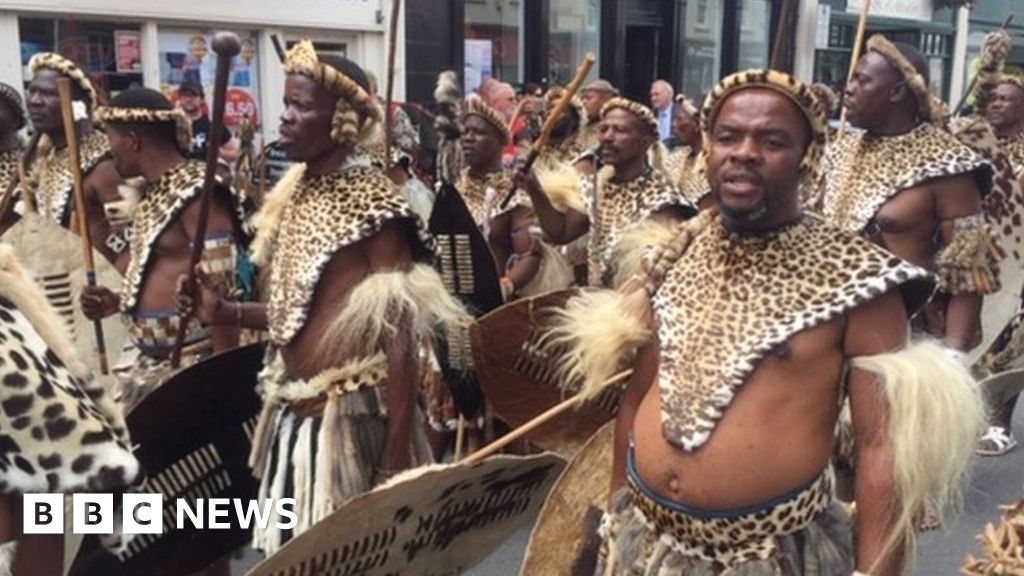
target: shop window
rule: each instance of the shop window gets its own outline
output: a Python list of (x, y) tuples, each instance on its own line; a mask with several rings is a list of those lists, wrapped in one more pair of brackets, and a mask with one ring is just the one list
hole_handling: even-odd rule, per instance
[[(214, 32), (206, 29), (167, 28), (161, 27), (158, 32), (158, 44), (161, 88), (172, 102), (177, 102), (179, 85), (186, 80), (199, 82), (205, 91), (207, 110), (212, 101), (217, 56), (209, 49)], [(247, 121), (258, 130), (263, 121), (259, 105), (259, 90), (257, 36), (253, 31), (234, 31), (241, 40), (241, 51), (232, 61), (225, 106), (225, 124), (237, 134), (243, 122)]]
[(769, 55), (772, 47), (771, 24), (772, 3), (767, 0), (744, 0), (740, 6), (740, 32), (738, 61), (736, 69), (741, 70), (752, 68), (767, 68), (769, 64)]
[[(565, 85), (572, 80), (578, 67), (588, 52), (599, 55), (600, 41), (600, 15), (601, 9), (599, 0), (550, 0), (549, 7), (550, 36), (549, 43), (549, 79), (552, 84)], [(596, 77), (597, 67), (591, 73), (591, 77)]]
[(721, 2), (687, 2), (684, 10), (677, 11), (681, 19), (679, 26), (682, 31), (681, 46), (684, 55), (678, 59), (680, 70), (676, 76), (681, 80), (680, 91), (696, 102), (700, 102), (719, 80), (722, 63), (722, 36), (724, 12)]
[(466, 92), (475, 91), (484, 80), (491, 77), (514, 84), (523, 81), (523, 53), (521, 40), (523, 32), (523, 2), (519, 0), (465, 0), (465, 62), (464, 79)]
[(26, 88), (31, 79), (31, 73), (26, 66), (33, 55), (40, 52), (55, 51), (77, 63), (88, 76), (98, 91), (101, 102), (125, 89), (142, 84), (141, 47), (139, 25), (134, 23), (89, 21), (43, 18), (23, 18), (19, 18), (19, 29), (23, 78)]

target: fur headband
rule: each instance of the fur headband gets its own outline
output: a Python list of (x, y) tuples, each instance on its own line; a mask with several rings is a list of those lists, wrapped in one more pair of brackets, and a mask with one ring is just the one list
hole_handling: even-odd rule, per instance
[(21, 97), (18, 91), (10, 85), (4, 83), (0, 83), (0, 102), (5, 103), (14, 113), (18, 119), (16, 129), (20, 129), (24, 127), (26, 122), (26, 111)]
[(52, 70), (71, 79), (88, 95), (89, 100), (88, 104), (91, 110), (98, 104), (97, 94), (93, 85), (82, 70), (72, 61), (58, 54), (51, 52), (42, 52), (32, 57), (29, 63), (30, 72), (34, 75), (43, 69)]
[[(586, 110), (581, 99), (576, 94), (570, 100), (570, 105), (576, 112), (579, 120), (578, 124), (581, 125), (586, 122), (587, 116)], [(553, 86), (544, 95), (545, 102), (552, 105), (556, 104), (560, 100), (566, 90), (559, 86)]]
[(684, 112), (695, 119), (698, 119), (700, 113), (696, 106), (689, 98), (682, 94), (678, 94), (675, 98), (676, 105), (682, 108)]
[(710, 154), (711, 140), (711, 130), (719, 110), (729, 96), (740, 90), (752, 88), (766, 88), (786, 96), (797, 105), (806, 118), (811, 129), (812, 138), (801, 164), (801, 170), (811, 178), (816, 178), (827, 141), (827, 115), (823, 104), (808, 86), (786, 73), (772, 70), (754, 69), (732, 74), (721, 81), (711, 92), (704, 103), (701, 118), (705, 155)]
[(297, 43), (287, 52), (284, 63), (285, 74), (299, 74), (309, 78), (339, 98), (332, 121), (331, 135), (335, 142), (344, 145), (353, 145), (359, 143), (370, 145), (381, 138), (381, 125), (384, 114), (380, 104), (357, 82), (341, 71), (326, 63), (320, 61), (313, 45), (309, 40), (302, 40)]
[(658, 121), (653, 113), (648, 107), (629, 99), (621, 97), (613, 97), (606, 102), (602, 107), (599, 115), (603, 119), (607, 113), (614, 109), (622, 109), (635, 115), (641, 119), (647, 127), (656, 134), (660, 133)]
[(187, 151), (191, 148), (192, 136), (191, 122), (180, 109), (168, 110), (161, 110), (145, 108), (128, 108), (104, 106), (98, 109), (97, 116), (104, 124), (117, 123), (174, 123), (176, 132), (176, 138), (179, 149)]
[(1024, 91), (1024, 76), (1015, 75), (1011, 74), (1003, 74), (1000, 79), (999, 84), (1009, 84), (1015, 86), (1020, 90)]
[(868, 40), (867, 47), (868, 51), (877, 53), (887, 60), (892, 67), (898, 71), (917, 100), (919, 113), (925, 121), (935, 124), (941, 124), (948, 114), (943, 103), (932, 94), (924, 78), (894, 44), (880, 34), (875, 34)]
[(471, 94), (465, 98), (465, 107), (462, 115), (463, 121), (467, 116), (474, 115), (480, 117), (497, 130), (501, 135), (503, 142), (508, 143), (511, 139), (511, 131), (508, 125), (499, 113), (493, 108), (484, 102), (480, 96), (475, 94)]

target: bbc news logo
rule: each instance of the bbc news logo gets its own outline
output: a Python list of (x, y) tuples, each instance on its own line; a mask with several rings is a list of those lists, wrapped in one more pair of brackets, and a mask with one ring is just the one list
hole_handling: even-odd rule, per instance
[[(179, 530), (188, 528), (217, 530), (230, 529), (236, 525), (247, 530), (252, 523), (264, 530), (272, 523), (280, 530), (295, 529), (298, 518), (294, 510), (296, 502), (293, 498), (250, 500), (219, 498), (189, 500), (178, 498), (175, 502), (175, 528)], [(73, 494), (71, 512), (73, 534), (113, 534), (116, 516), (121, 518), (120, 534), (162, 534), (164, 530), (164, 498), (162, 494), (135, 493), (122, 495), (120, 508), (115, 507), (114, 494)], [(64, 494), (30, 493), (23, 496), (23, 531), (27, 534), (63, 534), (65, 530), (65, 499)], [(231, 523), (232, 514), (237, 523)]]

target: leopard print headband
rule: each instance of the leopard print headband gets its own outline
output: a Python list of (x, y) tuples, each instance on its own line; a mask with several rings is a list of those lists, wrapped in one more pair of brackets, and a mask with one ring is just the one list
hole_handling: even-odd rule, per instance
[(501, 135), (503, 142), (508, 143), (511, 139), (511, 131), (508, 125), (498, 112), (486, 103), (479, 95), (471, 94), (465, 98), (465, 109), (463, 113), (463, 118), (472, 115), (480, 117), (497, 130)]
[(653, 113), (648, 107), (629, 99), (621, 97), (613, 97), (606, 102), (602, 107), (600, 111), (600, 117), (603, 119), (605, 115), (614, 109), (621, 109), (631, 113), (639, 117), (650, 130), (656, 135), (659, 133), (659, 126), (658, 121)]
[(812, 179), (816, 178), (824, 152), (827, 139), (827, 116), (824, 105), (813, 92), (810, 87), (784, 72), (762, 69), (753, 69), (732, 74), (721, 81), (711, 92), (704, 103), (701, 115), (701, 128), (703, 133), (704, 155), (709, 155), (711, 146), (711, 131), (718, 112), (728, 97), (740, 90), (752, 88), (766, 88), (786, 96), (797, 105), (806, 118), (811, 129), (812, 137), (801, 163), (801, 170)]
[(1024, 76), (1022, 76), (1011, 74), (1003, 74), (1000, 79), (999, 84), (1009, 84), (1014, 86), (1023, 91), (1024, 91)]
[(174, 123), (176, 132), (176, 139), (179, 149), (186, 151), (191, 148), (192, 134), (191, 123), (183, 111), (178, 109), (168, 110), (160, 110), (145, 108), (130, 108), (105, 106), (98, 109), (97, 116), (104, 124), (117, 123)]
[(348, 145), (373, 142), (380, 138), (380, 125), (384, 115), (383, 111), (376, 99), (354, 80), (334, 67), (319, 61), (315, 48), (310, 40), (302, 40), (295, 44), (286, 54), (284, 68), (285, 74), (299, 74), (309, 78), (339, 98), (332, 120), (331, 135), (333, 140), (342, 145)]
[(19, 120), (17, 124), (17, 129), (24, 127), (25, 123), (26, 113), (23, 101), (17, 90), (10, 85), (0, 82), (0, 101), (6, 104), (15, 114)]
[(700, 113), (696, 106), (689, 98), (682, 94), (680, 94), (675, 97), (676, 104), (682, 108), (686, 114), (694, 118), (699, 118)]
[(925, 121), (940, 125), (948, 115), (942, 102), (932, 94), (924, 78), (901, 52), (897, 47), (881, 34), (875, 34), (868, 40), (867, 47), (868, 51), (877, 53), (886, 59), (888, 63), (900, 73), (917, 100), (919, 113)]
[(52, 70), (71, 79), (87, 94), (89, 99), (88, 105), (91, 110), (98, 102), (96, 90), (83, 71), (72, 61), (58, 54), (51, 52), (43, 52), (32, 57), (29, 63), (30, 72), (34, 75), (44, 69)]

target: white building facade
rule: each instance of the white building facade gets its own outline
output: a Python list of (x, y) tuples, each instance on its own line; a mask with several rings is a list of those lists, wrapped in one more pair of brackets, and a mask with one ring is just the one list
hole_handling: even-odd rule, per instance
[[(79, 63), (97, 86), (109, 95), (139, 84), (162, 91), (172, 100), (176, 98), (178, 84), (187, 79), (201, 82), (210, 100), (216, 59), (209, 45), (215, 32), (224, 30), (236, 33), (242, 41), (242, 51), (233, 61), (226, 106), (226, 123), (236, 127), (245, 117), (256, 124), (265, 142), (276, 139), (282, 106), (284, 77), (272, 39), (275, 34), (284, 46), (303, 38), (313, 39), (320, 51), (347, 56), (383, 80), (387, 49), (386, 32), (391, 0), (247, 0), (239, 2), (220, 0), (174, 0), (170, 2), (130, 0), (0, 0), (0, 81), (23, 89), (31, 78), (26, 63), (38, 51), (58, 51)], [(401, 100), (404, 95), (404, 42), (397, 42), (394, 98)], [(399, 38), (404, 36), (404, 18), (399, 17)]]

